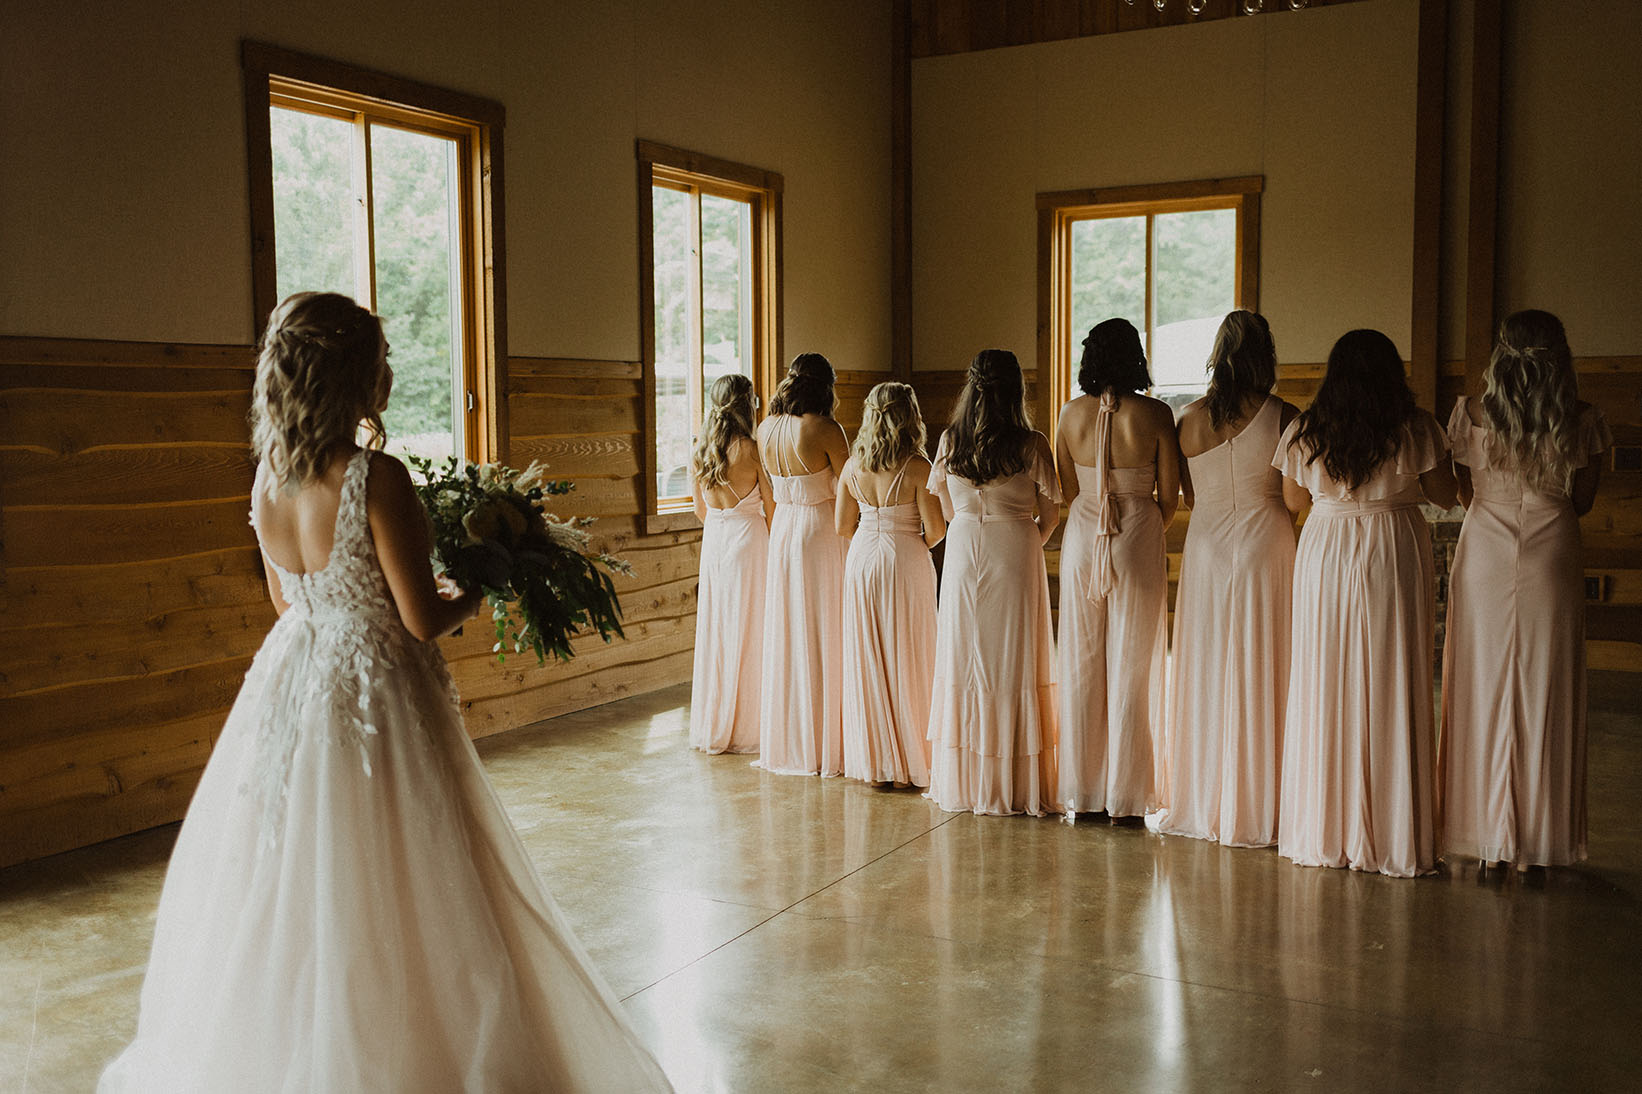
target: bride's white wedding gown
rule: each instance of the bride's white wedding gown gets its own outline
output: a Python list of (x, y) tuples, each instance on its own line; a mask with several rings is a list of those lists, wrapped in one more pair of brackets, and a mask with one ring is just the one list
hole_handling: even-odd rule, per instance
[(403, 627), (377, 562), (365, 511), (368, 452), (360, 452), (345, 469), (332, 553), (325, 568), (305, 575), (278, 572), (289, 608), (276, 623), (250, 668), (181, 828), (163, 889), (135, 1040), (103, 1073), (99, 1091), (498, 1092), (667, 1090), (668, 1084), (542, 885), (481, 768), (462, 723), (449, 675), (435, 643), (416, 641)]

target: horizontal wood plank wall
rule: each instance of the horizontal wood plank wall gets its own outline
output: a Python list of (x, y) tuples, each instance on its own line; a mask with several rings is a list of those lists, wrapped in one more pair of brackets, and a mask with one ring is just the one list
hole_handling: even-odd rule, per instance
[[(1182, 25), (1242, 16), (1244, 0), (1208, 0), (1199, 15), (1191, 15), (1185, 0), (1170, 0), (1160, 12), (1149, 0), (1011, 0), (982, 3), (972, 0), (909, 0), (907, 37), (911, 56), (917, 58), (1119, 32)], [(1265, 0), (1264, 13), (1289, 12), (1287, 0)], [(1357, 0), (1309, 0), (1309, 7), (1323, 7)]]
[(254, 365), (250, 347), (12, 338), (0, 343), (0, 866), (180, 818), (249, 662), (273, 619), (247, 514), (252, 476), (247, 420)]

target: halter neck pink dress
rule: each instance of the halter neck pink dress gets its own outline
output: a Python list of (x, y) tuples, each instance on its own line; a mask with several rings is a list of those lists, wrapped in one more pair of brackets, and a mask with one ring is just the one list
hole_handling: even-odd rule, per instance
[[(1438, 760), (1442, 792), (1440, 845), (1444, 852), (1527, 865), (1568, 865), (1586, 858), (1586, 692), (1583, 572), (1578, 521), (1566, 490), (1532, 488), (1490, 445), (1490, 430), (1472, 423), (1462, 397), (1454, 409), (1448, 431), (1455, 461), (1469, 466), (1474, 495), (1465, 517), (1452, 568), (1444, 653), (1443, 729)], [(1577, 466), (1583, 466), (1611, 445), (1613, 439), (1599, 410), (1588, 406), (1577, 424)]]
[(946, 437), (942, 437), (928, 485), (950, 515), (939, 601), (935, 672), (929, 732), (933, 748), (929, 797), (944, 810), (999, 815), (1055, 812), (1057, 729), (1052, 621), (1045, 563), (1034, 512), (1036, 494), (1059, 504), (1060, 490), (1051, 464), (1035, 448), (1025, 471), (980, 485), (947, 472)]
[(1264, 847), (1276, 842), (1282, 733), (1290, 662), (1291, 600), (1296, 542), (1293, 518), (1283, 503), (1281, 473), (1271, 465), (1281, 430), (1281, 400), (1270, 396), (1236, 436), (1188, 460), (1194, 498), (1177, 595), (1169, 685), (1163, 805), (1157, 830), (1245, 847)]
[(749, 753), (759, 751), (762, 659), (756, 651), (763, 636), (766, 566), (769, 535), (757, 480), (733, 507), (708, 507), (701, 543), (689, 740), (692, 747), (711, 753)]
[(1299, 538), (1295, 566), (1291, 668), (1286, 703), (1278, 839), (1279, 853), (1301, 865), (1335, 866), (1408, 877), (1433, 871), (1435, 863), (1433, 688), (1435, 578), (1430, 531), (1418, 506), (1423, 499), (1418, 476), (1447, 457), (1443, 433), (1431, 414), (1419, 410), (1401, 429), (1397, 449), (1355, 490), (1328, 477), (1321, 459), (1307, 463), (1309, 453), (1293, 443), (1300, 419), (1284, 430), (1273, 463), (1285, 476), (1307, 487), (1314, 501)]
[[(829, 467), (813, 472), (798, 458), (799, 473), (770, 473), (776, 508), (771, 522), (766, 578), (759, 765), (772, 773), (835, 776), (843, 773), (842, 714), (842, 593), (845, 540), (837, 534), (834, 521), (835, 475)], [(788, 439), (795, 439), (798, 419), (786, 416), (774, 425)]]
[[(855, 497), (861, 514), (846, 557), (843, 595), (844, 641), (843, 721), (844, 773), (852, 779), (929, 786), (929, 747), (927, 737), (936, 641), (936, 578), (916, 502), (874, 506), (865, 501), (853, 477), (843, 484)], [(905, 470), (904, 463), (884, 496), (892, 499), (899, 489)]]
[(1167, 577), (1163, 517), (1155, 498), (1156, 464), (1110, 468), (1110, 428), (1117, 401), (1108, 392), (1100, 397), (1095, 426), (1096, 465), (1074, 464), (1080, 494), (1072, 501), (1061, 548), (1058, 684), (1061, 739), (1058, 799), (1066, 813), (1105, 812), (1112, 816), (1140, 816), (1155, 807), (1154, 751), (1161, 737), (1166, 659)]

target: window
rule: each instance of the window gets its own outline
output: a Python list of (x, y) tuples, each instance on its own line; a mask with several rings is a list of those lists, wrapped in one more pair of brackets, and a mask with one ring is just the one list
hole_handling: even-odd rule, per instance
[(496, 454), (499, 438), (496, 419), (500, 321), (496, 315), (496, 280), (485, 277), (500, 249), (491, 185), (499, 159), (500, 106), (256, 44), (247, 44), (248, 117), (253, 147), (253, 221), (257, 239), (256, 294), (260, 318), (289, 293), (305, 290), (342, 291), (381, 315), (392, 350), (396, 384), (384, 419), (392, 452), (480, 459)]
[(706, 387), (723, 374), (740, 373), (752, 379), (756, 393), (766, 399), (779, 370), (780, 291), (779, 262), (781, 176), (642, 141), (638, 143), (641, 252), (641, 332), (646, 398), (645, 428), (647, 528), (655, 531), (691, 522), (688, 475), (691, 447), (700, 427)]
[(1179, 409), (1206, 391), (1205, 365), (1220, 321), (1231, 308), (1257, 306), (1259, 177), (1039, 195), (1041, 284), (1048, 288), (1040, 302), (1040, 362), (1051, 378), (1053, 412), (1076, 393), (1075, 376), (1084, 336), (1096, 323), (1115, 316), (1128, 319), (1141, 334), (1154, 384), (1152, 394)]

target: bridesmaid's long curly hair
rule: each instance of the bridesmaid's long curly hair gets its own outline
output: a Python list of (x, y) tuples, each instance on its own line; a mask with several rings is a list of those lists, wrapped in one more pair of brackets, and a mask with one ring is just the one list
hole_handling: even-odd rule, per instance
[(966, 381), (953, 410), (947, 433), (946, 465), (951, 472), (978, 485), (1022, 472), (1028, 464), (1032, 429), (1025, 403), (1023, 376), (1016, 356), (1006, 349), (981, 350), (969, 366)]
[(1485, 377), (1486, 388), (1480, 404), (1490, 430), (1489, 444), (1505, 464), (1514, 464), (1531, 486), (1547, 490), (1566, 490), (1577, 456), (1578, 395), (1577, 382), (1562, 322), (1550, 312), (1530, 309), (1514, 313), (1502, 322)]
[(271, 313), (257, 360), (250, 416), (254, 454), (268, 469), (270, 487), (293, 491), (324, 473), (335, 446), (356, 440), (362, 423), (367, 432), (366, 448), (381, 449), (386, 436), (376, 403), (383, 374), (383, 336), (380, 319), (348, 297), (334, 293), (301, 292), (289, 296)]
[(807, 352), (796, 356), (789, 366), (786, 375), (779, 383), (771, 399), (769, 411), (771, 415), (792, 415), (817, 414), (831, 418), (835, 405), (835, 373), (829, 361), (821, 353)]
[(1401, 429), (1413, 415), (1417, 405), (1406, 378), (1402, 359), (1391, 339), (1377, 330), (1357, 329), (1342, 336), (1329, 353), (1325, 376), (1311, 405), (1298, 418), (1299, 426), (1290, 444), (1309, 447), (1308, 465), (1320, 458), (1329, 477), (1354, 489), (1368, 480), (1376, 468), (1396, 452)]
[(1095, 398), (1110, 391), (1119, 404), (1123, 395), (1151, 388), (1152, 382), (1147, 366), (1147, 360), (1137, 329), (1127, 319), (1111, 318), (1096, 325), (1086, 337), (1077, 378), (1081, 391)]
[(889, 381), (874, 386), (869, 392), (863, 405), (862, 419), (850, 455), (860, 469), (870, 472), (898, 467), (914, 455), (924, 456), (927, 434), (914, 388), (904, 383)]
[(1237, 309), (1227, 314), (1218, 330), (1208, 363), (1210, 378), (1205, 400), (1212, 427), (1218, 429), (1241, 415), (1244, 402), (1251, 395), (1268, 395), (1276, 383), (1276, 350), (1267, 320), (1258, 313), (1244, 309)]
[(728, 484), (729, 447), (738, 438), (753, 439), (753, 389), (751, 380), (742, 374), (729, 374), (717, 378), (709, 388), (702, 430), (693, 454), (694, 472), (698, 483), (707, 488)]

